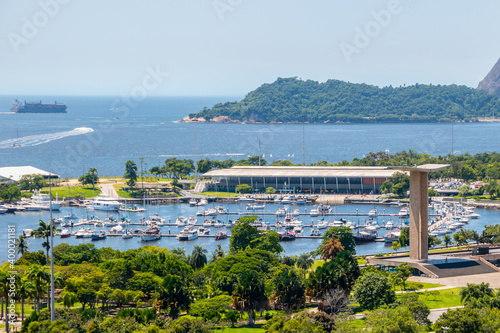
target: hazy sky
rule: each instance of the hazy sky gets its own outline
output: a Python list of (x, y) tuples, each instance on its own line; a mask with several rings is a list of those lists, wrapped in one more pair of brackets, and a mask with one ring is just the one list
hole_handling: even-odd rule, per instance
[(353, 82), (364, 82), (381, 86), (421, 83), (446, 84), (455, 83), (475, 87), (500, 57), (500, 0), (473, 1), (466, 0), (387, 0), (317, 0), (313, 1), (295, 0), (99, 0), (0, 0), (0, 94), (31, 95), (122, 95), (146, 93), (152, 95), (243, 95), (265, 82), (272, 82), (278, 77), (297, 77), (319, 81), (338, 79)]

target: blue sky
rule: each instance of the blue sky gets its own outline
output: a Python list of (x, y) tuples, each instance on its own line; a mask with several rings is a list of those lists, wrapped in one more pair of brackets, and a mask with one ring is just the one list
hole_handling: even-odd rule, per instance
[[(390, 0), (386, 1), (370, 0), (347, 1), (329, 0), (306, 1), (300, 0), (277, 1), (269, 0), (100, 0), (22, 0), (2, 0), (0, 6), (0, 94), (29, 95), (127, 95), (147, 84), (147, 94), (179, 96), (226, 95), (242, 96), (265, 82), (272, 82), (278, 77), (297, 77), (321, 81), (332, 79), (367, 83), (382, 86), (421, 83), (446, 84), (455, 83), (475, 87), (500, 57), (500, 1), (488, 0), (479, 2), (455, 0), (429, 1)], [(148, 77), (152, 71), (161, 71), (159, 81)]]

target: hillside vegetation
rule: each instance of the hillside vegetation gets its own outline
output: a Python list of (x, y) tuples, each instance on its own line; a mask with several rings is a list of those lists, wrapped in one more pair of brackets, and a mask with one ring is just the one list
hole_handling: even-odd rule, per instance
[(372, 85), (351, 83), (337, 80), (329, 80), (323, 83), (310, 80), (305, 81), (295, 78), (278, 78), (275, 82), (263, 85), (251, 92), (241, 102), (229, 102), (217, 104), (211, 108), (205, 108), (198, 113), (190, 115), (183, 120), (226, 122), (285, 123), (303, 122), (318, 123), (341, 122), (423, 122), (476, 121), (478, 117), (490, 116), (494, 111), (500, 111), (500, 100), (495, 96), (484, 91), (456, 85), (427, 85), (419, 84), (394, 88), (390, 86), (381, 88)]

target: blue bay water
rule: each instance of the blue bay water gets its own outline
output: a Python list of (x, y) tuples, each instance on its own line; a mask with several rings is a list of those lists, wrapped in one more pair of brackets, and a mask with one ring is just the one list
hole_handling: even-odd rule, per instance
[[(58, 174), (62, 177), (76, 177), (82, 174), (83, 169), (96, 168), (101, 176), (123, 175), (125, 162), (130, 159), (138, 163), (141, 156), (148, 168), (162, 164), (167, 157), (189, 158), (194, 159), (196, 129), (198, 157), (216, 159), (240, 159), (259, 154), (259, 136), (261, 142), (260, 151), (266, 160), (288, 159), (295, 163), (303, 163), (303, 133), (306, 164), (322, 160), (337, 162), (363, 156), (372, 151), (386, 151), (393, 153), (410, 149), (435, 156), (450, 154), (452, 144), (452, 124), (327, 124), (273, 124), (269, 125), (247, 124), (196, 124), (175, 122), (190, 113), (197, 112), (205, 106), (209, 107), (218, 102), (238, 100), (234, 97), (151, 97), (133, 107), (113, 108), (115, 97), (66, 97), (60, 101), (68, 104), (68, 114), (13, 114), (8, 112), (15, 96), (0, 96), (0, 166), (32, 165)], [(454, 154), (498, 151), (500, 147), (500, 123), (454, 124)], [(78, 135), (79, 131), (85, 133), (81, 128), (93, 129), (90, 133)], [(55, 97), (44, 97), (42, 102), (52, 102)], [(11, 147), (17, 139), (22, 146), (18, 148)], [(38, 96), (27, 100), (40, 100)]]
[[(322, 160), (337, 162), (361, 157), (371, 151), (386, 151), (393, 153), (410, 149), (435, 156), (449, 154), (452, 146), (452, 124), (327, 124), (273, 124), (269, 125), (247, 124), (197, 124), (176, 122), (185, 116), (220, 102), (240, 100), (236, 97), (151, 97), (131, 107), (114, 107), (116, 97), (25, 97), (29, 101), (42, 99), (46, 104), (55, 100), (68, 104), (68, 114), (11, 114), (9, 110), (16, 96), (0, 96), (0, 166), (30, 165), (59, 174), (62, 178), (79, 176), (90, 167), (96, 168), (101, 176), (118, 176), (123, 174), (125, 162), (130, 159), (139, 163), (139, 158), (143, 157), (147, 168), (161, 164), (168, 157), (189, 158), (194, 159), (196, 130), (198, 158), (223, 159), (240, 159), (259, 154), (259, 137), (261, 142), (260, 151), (266, 160), (288, 159), (295, 163), (302, 163), (303, 135), (306, 163)], [(453, 141), (455, 154), (468, 152), (472, 154), (483, 152), (499, 151), (500, 145), (500, 123), (453, 124)], [(10, 215), (0, 215), (0, 224), (5, 226), (11, 222), (16, 225), (18, 235), (26, 228), (35, 229), (39, 219), (48, 220), (47, 212)], [(183, 246), (189, 254), (194, 244), (203, 245), (211, 252), (217, 244), (213, 239), (201, 238), (193, 242), (179, 243), (173, 238), (165, 238), (153, 245), (172, 247)], [(297, 240), (283, 245), (288, 255), (312, 251), (319, 245), (320, 240)], [(104, 241), (95, 243), (97, 247), (108, 246), (122, 250), (143, 245), (136, 239), (110, 238)], [(187, 205), (160, 206), (161, 217), (175, 219), (180, 215), (194, 214)], [(480, 211), (482, 218), (466, 227), (481, 231), (485, 224), (497, 224), (499, 215), (494, 211)], [(374, 243), (356, 247), (359, 254), (390, 252), (390, 248), (382, 243)], [(7, 234), (0, 232), (0, 260), (7, 257)], [(369, 208), (348, 205), (336, 208), (348, 212)], [(41, 249), (41, 239), (30, 239), (32, 250)], [(64, 241), (73, 244), (88, 241), (71, 238)], [(11, 146), (15, 141), (23, 145), (18, 148)], [(78, 211), (81, 218), (87, 213)], [(227, 248), (228, 240), (221, 242)], [(164, 226), (163, 233), (169, 232)], [(61, 214), (67, 212), (66, 207)]]

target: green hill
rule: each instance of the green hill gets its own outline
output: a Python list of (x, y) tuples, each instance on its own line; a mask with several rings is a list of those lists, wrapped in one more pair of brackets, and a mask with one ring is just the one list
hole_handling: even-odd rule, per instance
[(493, 111), (500, 115), (500, 100), (495, 96), (484, 91), (456, 85), (427, 85), (419, 84), (394, 88), (390, 86), (381, 88), (372, 85), (351, 83), (337, 80), (329, 80), (323, 83), (310, 80), (305, 81), (295, 78), (278, 78), (275, 82), (263, 85), (251, 92), (241, 102), (229, 102), (217, 104), (211, 108), (205, 108), (198, 113), (189, 115), (184, 121), (244, 122), (261, 123), (285, 123), (304, 122), (317, 123), (340, 122), (446, 122), (451, 120), (460, 121), (476, 121), (480, 117), (492, 116)]

